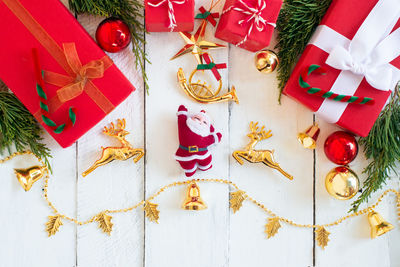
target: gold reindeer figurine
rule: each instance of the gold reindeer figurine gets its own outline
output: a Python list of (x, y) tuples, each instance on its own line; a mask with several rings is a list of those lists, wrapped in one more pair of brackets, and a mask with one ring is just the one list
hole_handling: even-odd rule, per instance
[(260, 141), (270, 138), (272, 134), (270, 129), (267, 133), (264, 129), (265, 127), (264, 125), (259, 131), (258, 123), (251, 122), (250, 127), (251, 133), (247, 135), (251, 140), (250, 143), (246, 146), (245, 150), (234, 151), (232, 155), (242, 166), (243, 162), (242, 158), (252, 163), (258, 163), (262, 162), (269, 167), (277, 170), (283, 174), (286, 177), (292, 181), (293, 177), (282, 169), (275, 161), (273, 156), (274, 150), (254, 150), (255, 145)]
[(98, 167), (105, 165), (115, 160), (119, 160), (124, 161), (133, 157), (136, 156), (133, 160), (136, 164), (144, 155), (144, 149), (134, 148), (124, 137), (130, 133), (125, 130), (126, 123), (125, 119), (119, 120), (118, 118), (117, 127), (116, 129), (113, 122), (110, 128), (104, 127), (103, 133), (110, 136), (118, 139), (122, 145), (121, 147), (105, 147), (107, 148), (102, 147), (102, 154), (101, 158), (94, 163), (89, 169), (82, 173), (82, 176), (85, 177), (86, 176)]

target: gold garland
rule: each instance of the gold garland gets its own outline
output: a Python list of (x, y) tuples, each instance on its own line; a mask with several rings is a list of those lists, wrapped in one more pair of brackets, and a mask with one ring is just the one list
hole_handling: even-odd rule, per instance
[[(174, 182), (167, 185), (161, 188), (154, 194), (148, 198), (132, 206), (126, 208), (102, 211), (84, 221), (80, 221), (59, 212), (48, 197), (48, 183), (50, 176), (48, 171), (44, 172), (44, 197), (55, 216), (48, 216), (49, 220), (46, 224), (46, 230), (49, 236), (51, 236), (57, 233), (64, 220), (70, 221), (78, 225), (85, 225), (90, 223), (97, 222), (100, 229), (105, 233), (110, 235), (113, 227), (112, 218), (111, 214), (128, 212), (140, 207), (145, 211), (145, 216), (151, 221), (158, 223), (159, 215), (158, 204), (151, 202), (162, 193), (170, 188), (199, 182), (216, 183), (221, 183), (233, 187), (236, 191), (230, 193), (230, 206), (234, 213), (238, 211), (245, 200), (249, 201), (257, 206), (265, 212), (269, 217), (265, 226), (265, 233), (268, 239), (277, 234), (283, 223), (296, 227), (305, 228), (313, 228), (316, 234), (316, 239), (319, 246), (324, 249), (328, 245), (330, 232), (325, 229), (337, 225), (348, 219), (368, 213), (368, 217), (375, 216), (379, 216), (378, 221), (376, 225), (372, 225), (371, 220), (370, 221), (372, 229), (372, 237), (383, 234), (392, 229), (392, 225), (384, 221), (374, 210), (382, 201), (384, 197), (390, 193), (395, 193), (397, 201), (397, 210), (400, 221), (400, 192), (394, 189), (387, 189), (378, 199), (374, 204), (364, 209), (340, 218), (332, 222), (324, 224), (301, 224), (277, 215), (263, 204), (251, 197), (234, 183), (224, 179), (196, 179)], [(42, 160), (28, 150), (24, 152), (17, 152), (0, 161), (2, 163), (18, 155), (27, 154), (34, 155), (42, 165), (44, 165)]]

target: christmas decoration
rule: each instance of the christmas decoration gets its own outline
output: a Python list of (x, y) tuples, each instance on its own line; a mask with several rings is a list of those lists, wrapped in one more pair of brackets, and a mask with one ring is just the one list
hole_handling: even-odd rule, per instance
[(6, 149), (9, 153), (13, 149), (19, 152), (23, 152), (28, 148), (38, 157), (43, 159), (43, 160), (50, 170), (49, 158), (51, 158), (50, 151), (45, 144), (41, 143), (42, 139), (41, 135), (41, 128), (34, 118), (20, 101), (15, 96), (15, 95), (6, 91), (7, 87), (0, 81), (0, 153), (3, 153)]
[(211, 13), (211, 11), (220, 0), (219, 0), (214, 3), (211, 0), (211, 5), (209, 10), (206, 10), (202, 5), (199, 9), (200, 13), (196, 14), (195, 19), (201, 19), (206, 21), (207, 22), (211, 23), (211, 25), (215, 27), (217, 23), (215, 19), (219, 18), (219, 13), (215, 12), (216, 13)]
[(300, 132), (298, 135), (298, 139), (301, 144), (302, 144), (304, 148), (311, 149), (315, 149), (316, 147), (316, 142), (318, 138), (320, 131), (320, 129), (318, 125), (316, 123), (305, 130), (304, 132)]
[(373, 98), (367, 97), (358, 97), (353, 95), (349, 95), (337, 94), (327, 90), (319, 89), (321, 88), (312, 87), (307, 81), (309, 76), (314, 72), (318, 73), (325, 76), (325, 69), (318, 65), (313, 64), (308, 67), (306, 66), (303, 71), (299, 77), (299, 83), (300, 87), (306, 89), (308, 94), (321, 97), (325, 99), (329, 99), (335, 101), (357, 104), (362, 104), (373, 105), (375, 102)]
[(132, 50), (135, 56), (135, 61), (136, 67), (140, 67), (143, 77), (145, 87), (147, 91), (148, 89), (147, 76), (145, 70), (145, 62), (151, 63), (150, 62), (144, 49), (145, 37), (145, 28), (143, 22), (143, 6), (141, 1), (135, 0), (121, 0), (117, 1), (111, 0), (103, 0), (100, 2), (89, 0), (69, 0), (69, 8), (77, 14), (87, 13), (98, 16), (118, 18), (127, 24), (130, 30), (132, 43)]
[(107, 18), (100, 23), (96, 31), (96, 40), (100, 47), (104, 50), (108, 52), (114, 53), (119, 52), (128, 46), (131, 41), (131, 35), (130, 30), (127, 24), (125, 24), (122, 20), (115, 18)]
[(145, 212), (146, 217), (151, 221), (158, 223), (159, 215), (159, 210), (157, 209), (158, 205), (159, 204), (155, 204), (148, 201), (146, 201), (143, 207), (143, 208)]
[(198, 64), (203, 64), (201, 56), (203, 54), (203, 50), (225, 48), (225, 46), (219, 44), (204, 40), (203, 39), (207, 23), (203, 22), (199, 27), (194, 35), (186, 32), (178, 32), (186, 44), (183, 48), (176, 53), (171, 59), (172, 60), (189, 53), (192, 53), (196, 59)]
[(29, 191), (34, 183), (43, 177), (48, 171), (47, 166), (43, 165), (44, 166), (33, 166), (29, 168), (25, 169), (14, 169), (14, 172), (20, 184), (23, 188), (25, 191)]
[(268, 222), (265, 227), (265, 232), (267, 235), (267, 237), (268, 239), (274, 236), (278, 233), (278, 231), (281, 227), (281, 225), (278, 217), (271, 217), (273, 218), (268, 218)]
[(382, 188), (391, 177), (389, 175), (397, 173), (392, 171), (397, 169), (398, 163), (400, 156), (400, 112), (399, 89), (399, 84), (393, 92), (391, 100), (386, 106), (367, 137), (360, 139), (360, 144), (364, 149), (365, 158), (371, 162), (368, 165), (363, 171), (367, 177), (363, 185), (363, 190), (359, 197), (352, 205), (352, 211), (357, 211), (360, 205), (368, 200), (371, 194)]
[(198, 186), (195, 182), (193, 182), (188, 186), (187, 191), (187, 195), (183, 203), (182, 208), (186, 210), (200, 210), (207, 209), (207, 205), (204, 202), (200, 196), (200, 190)]
[(268, 46), (273, 33), (282, 3), (282, 0), (226, 0), (224, 7), (215, 35), (218, 38), (250, 51), (255, 52)]
[(286, 0), (279, 15), (277, 22), (277, 30), (278, 34), (277, 39), (278, 43), (276, 47), (278, 50), (278, 56), (281, 62), (278, 68), (278, 76), (280, 93), (278, 101), (281, 102), (281, 95), (285, 85), (289, 78), (294, 66), (297, 61), (299, 56), (303, 51), (311, 37), (315, 29), (318, 25), (328, 8), (332, 0)]
[(122, 146), (118, 147), (110, 147), (102, 148), (102, 154), (101, 158), (96, 161), (89, 169), (82, 173), (82, 176), (85, 177), (98, 167), (105, 165), (115, 160), (125, 161), (133, 157), (133, 162), (136, 163), (145, 155), (144, 149), (134, 148), (124, 137), (130, 133), (125, 130), (126, 124), (125, 119), (119, 120), (118, 118), (117, 127), (116, 129), (114, 123), (111, 123), (111, 128), (104, 127), (103, 133), (109, 136), (116, 138), (120, 142)]
[[(393, 189), (389, 189), (384, 192), (373, 205), (354, 213), (347, 215), (332, 222), (318, 225), (304, 224), (298, 223), (283, 217), (278, 216), (264, 205), (248, 195), (232, 182), (224, 179), (196, 179), (184, 181), (177, 181), (162, 187), (154, 194), (148, 198), (130, 207), (113, 210), (108, 210), (102, 211), (95, 215), (85, 221), (79, 221), (76, 219), (60, 213), (48, 198), (48, 184), (49, 176), (47, 175), (44, 181), (44, 196), (47, 203), (52, 210), (55, 216), (49, 216), (50, 221), (46, 224), (50, 230), (48, 234), (55, 234), (62, 223), (61, 219), (65, 219), (74, 223), (78, 226), (84, 225), (95, 222), (98, 222), (97, 219), (105, 214), (118, 213), (126, 213), (142, 206), (145, 211), (146, 217), (151, 221), (157, 222), (159, 218), (159, 214), (158, 205), (150, 202), (168, 189), (179, 186), (188, 186), (202, 182), (207, 183), (213, 183), (224, 184), (232, 187), (235, 191), (231, 195), (237, 192), (242, 192), (243, 200), (247, 200), (255, 205), (265, 212), (269, 216), (267, 224), (265, 226), (265, 232), (269, 238), (277, 234), (283, 224), (289, 225), (294, 227), (315, 229), (316, 237), (318, 245), (322, 248), (326, 247), (329, 241), (329, 233), (326, 228), (336, 226), (351, 218), (362, 215), (368, 214), (380, 204), (385, 196), (391, 193), (395, 194), (398, 200), (400, 197), (400, 192)], [(386, 233), (390, 227), (384, 226), (388, 224), (379, 216), (373, 215), (375, 222), (371, 225), (377, 226), (376, 233)], [(105, 233), (110, 233), (112, 229), (111, 219), (109, 215), (107, 226), (110, 231)], [(231, 206), (232, 210), (235, 207)]]
[(48, 167), (39, 156), (30, 151), (22, 151), (20, 152), (16, 152), (5, 158), (0, 160), (0, 164), (1, 164), (10, 160), (17, 156), (24, 155), (34, 155), (41, 165), (35, 166), (30, 167), (25, 169), (14, 169), (14, 172), (18, 181), (25, 191), (29, 191), (35, 182), (39, 180), (43, 177), (49, 174), (49, 170)]
[[(54, 0), (33, 1), (21, 0), (2, 0), (3, 4), (0, 8), (2, 18), (9, 26), (0, 29), (0, 34), (9, 41), (0, 43), (0, 49), (9, 51), (2, 56), (2, 63), (0, 67), (0, 75), (13, 92), (34, 116), (62, 147), (67, 147), (73, 143), (103, 118), (125, 99), (134, 89), (130, 83), (108, 57), (104, 53), (60, 1)], [(79, 118), (74, 126), (59, 134), (55, 133), (52, 128), (46, 125), (42, 119), (42, 109), (40, 105), (40, 97), (34, 95), (34, 82), (33, 62), (23, 54), (30, 54), (31, 48), (37, 48), (42, 60), (44, 80), (46, 83), (47, 105), (53, 121), (64, 121), (69, 108), (73, 106), (79, 110)], [(54, 25), (59, 25), (55, 31)], [(18, 43), (21, 45), (9, 45)], [(51, 18), (47, 15), (51, 13)], [(16, 55), (20, 55), (19, 59)]]
[(183, 91), (190, 97), (200, 103), (214, 103), (226, 101), (233, 101), (239, 105), (239, 101), (236, 94), (236, 90), (234, 86), (231, 87), (230, 91), (224, 94), (219, 96), (220, 91), (222, 87), (222, 80), (219, 80), (219, 86), (214, 92), (210, 84), (207, 86), (206, 82), (201, 83), (200, 81), (192, 82), (193, 76), (194, 78), (195, 73), (199, 71), (198, 69), (193, 70), (190, 76), (188, 81), (187, 81), (184, 73), (181, 67), (178, 71), (177, 76), (179, 84)]
[(341, 165), (346, 165), (354, 160), (358, 153), (358, 146), (357, 142), (355, 138), (352, 134), (342, 131), (337, 131), (328, 136), (324, 144), (324, 148), (325, 154), (329, 160), (336, 164)]
[(277, 55), (271, 50), (264, 50), (257, 52), (255, 56), (255, 64), (258, 71), (262, 73), (268, 74), (273, 72), (279, 65), (279, 60)]
[(255, 150), (254, 148), (256, 144), (260, 141), (270, 138), (272, 135), (271, 130), (265, 133), (265, 126), (263, 126), (259, 130), (258, 123), (250, 122), (250, 128), (251, 132), (247, 136), (251, 139), (250, 143), (246, 146), (245, 150), (238, 150), (233, 152), (232, 156), (243, 166), (243, 162), (242, 158), (246, 160), (251, 163), (258, 163), (262, 162), (269, 167), (277, 170), (287, 178), (291, 180), (294, 178), (282, 169), (275, 161), (273, 156), (274, 150)]
[(48, 233), (48, 235), (49, 237), (56, 234), (59, 230), (59, 227), (63, 224), (61, 220), (61, 216), (60, 215), (56, 215), (54, 216), (48, 216), (49, 221), (46, 224), (46, 230)]
[[(400, 4), (390, 0), (368, 0), (360, 9), (358, 0), (339, 0), (332, 3), (326, 14), (322, 24), (318, 26), (309, 45), (305, 50), (285, 88), (285, 93), (301, 102), (326, 120), (361, 136), (367, 136), (390, 95), (390, 90), (394, 89), (396, 84), (400, 79), (400, 49), (398, 45), (400, 41), (400, 35), (396, 31), (399, 26), (398, 22), (400, 17)], [(299, 78), (306, 67), (311, 65), (319, 65), (326, 69), (326, 75), (313, 75), (310, 82), (313, 87), (322, 88), (342, 96), (355, 96), (375, 99), (371, 105), (359, 105), (351, 103), (340, 103), (316, 96), (311, 96), (298, 84)], [(353, 16), (348, 16), (348, 10), (355, 10)]]
[(246, 199), (245, 191), (239, 190), (238, 191), (230, 193), (230, 206), (232, 209), (233, 213), (236, 213), (242, 206), (243, 201)]
[(185, 106), (181, 105), (178, 110), (177, 114), (178, 118), (179, 146), (174, 158), (177, 160), (184, 171), (186, 176), (189, 177), (195, 174), (197, 170), (205, 171), (212, 168), (212, 157), (210, 149), (220, 142), (222, 137), (222, 133), (216, 132), (208, 116), (203, 109), (200, 113), (189, 113)]
[(393, 225), (385, 221), (380, 214), (372, 210), (371, 210), (368, 215), (368, 219), (371, 229), (371, 238), (373, 239), (386, 233), (394, 229)]
[(322, 226), (319, 227), (317, 227), (316, 231), (315, 229), (316, 236), (317, 234), (316, 238), (318, 245), (324, 250), (330, 240), (329, 239), (330, 232), (329, 232)]
[(227, 67), (226, 63), (222, 63), (218, 64), (214, 63), (208, 53), (203, 53), (202, 56), (205, 62), (205, 64), (198, 64), (197, 69), (198, 70), (211, 70), (216, 80), (219, 81), (221, 80), (221, 76), (218, 71), (220, 69), (226, 69)]
[(145, 9), (146, 17), (145, 15), (146, 30), (150, 32), (169, 32), (192, 31), (194, 26), (194, 0), (145, 0)]
[(105, 233), (109, 235), (111, 235), (112, 227), (113, 227), (113, 223), (111, 222), (112, 216), (107, 215), (106, 212), (99, 213), (101, 214), (96, 215), (95, 220), (99, 224), (99, 228)]
[(356, 195), (359, 190), (359, 180), (355, 172), (345, 166), (341, 166), (333, 169), (327, 174), (325, 181), (325, 186), (329, 194), (337, 199), (342, 200), (347, 200), (352, 198)]

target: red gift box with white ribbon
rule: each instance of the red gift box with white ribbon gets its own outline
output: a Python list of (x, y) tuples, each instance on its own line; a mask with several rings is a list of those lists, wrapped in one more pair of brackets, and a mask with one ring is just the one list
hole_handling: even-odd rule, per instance
[[(361, 2), (357, 0), (333, 0), (326, 14), (314, 34), (298, 62), (284, 90), (285, 94), (294, 98), (309, 108), (319, 116), (326, 120), (361, 136), (367, 136), (400, 78), (400, 4), (398, 0), (365, 0)], [(302, 78), (308, 70), (314, 69), (315, 64), (324, 69), (325, 75), (308, 72), (307, 83), (310, 88), (305, 88)], [(358, 103), (357, 98), (366, 99), (373, 99), (369, 103), (363, 104)], [(327, 93), (314, 93), (320, 89)]]
[(233, 44), (241, 48), (254, 52), (262, 49), (269, 45), (282, 4), (282, 0), (226, 0), (216, 31), (215, 37)]
[[(6, 26), (0, 27), (0, 35), (3, 39), (0, 43), (0, 78), (13, 92), (16, 96), (63, 148), (72, 144), (101, 120), (125, 99), (135, 89), (111, 60), (97, 45), (91, 37), (59, 0), (0, 0), (0, 16), (2, 21)], [(49, 119), (58, 126), (66, 125), (61, 132), (50, 125)], [(68, 123), (71, 108), (74, 112), (74, 122), (73, 126)], [(43, 78), (40, 76), (43, 70)]]
[(149, 32), (175, 32), (192, 31), (194, 27), (194, 0), (145, 0), (145, 18), (146, 30)]

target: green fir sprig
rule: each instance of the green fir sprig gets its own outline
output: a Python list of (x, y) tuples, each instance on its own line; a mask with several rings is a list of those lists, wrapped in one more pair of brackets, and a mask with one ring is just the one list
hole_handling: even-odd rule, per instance
[(375, 123), (368, 136), (360, 139), (359, 144), (364, 147), (364, 153), (367, 159), (371, 161), (363, 171), (367, 178), (363, 184), (363, 191), (356, 201), (352, 203), (352, 209), (349, 211), (357, 211), (362, 203), (367, 202), (371, 194), (382, 188), (394, 175), (398, 177), (396, 167), (400, 159), (400, 95), (399, 88), (400, 84), (398, 84), (392, 95), (391, 99), (387, 106), (384, 109)]
[(77, 14), (84, 13), (106, 17), (116, 17), (122, 20), (129, 26), (132, 36), (132, 42), (133, 48), (132, 50), (135, 56), (135, 61), (136, 67), (140, 66), (142, 73), (146, 91), (148, 91), (148, 79), (145, 70), (145, 62), (151, 63), (148, 59), (147, 54), (144, 49), (145, 41), (145, 33), (146, 31), (143, 22), (144, 16), (142, 3), (137, 0), (69, 0), (69, 8)]
[(316, 28), (319, 24), (322, 18), (326, 12), (332, 0), (286, 0), (284, 3), (277, 22), (278, 37), (277, 38), (278, 42), (276, 48), (279, 49), (278, 56), (280, 60), (280, 64), (278, 68), (278, 75), (280, 95), (279, 93), (279, 104), (280, 102), (283, 89), (286, 83), (289, 78), (293, 68), (297, 61), (300, 54), (302, 53)]
[(4, 90), (5, 86), (0, 84), (1, 89), (0, 92), (0, 155), (7, 149), (9, 154), (14, 147), (19, 152), (29, 149), (39, 157), (43, 159), (45, 163), (50, 169), (49, 158), (51, 157), (49, 148), (47, 148), (45, 144), (42, 143), (41, 130), (39, 125), (31, 114), (20, 101), (16, 98), (14, 94)]

